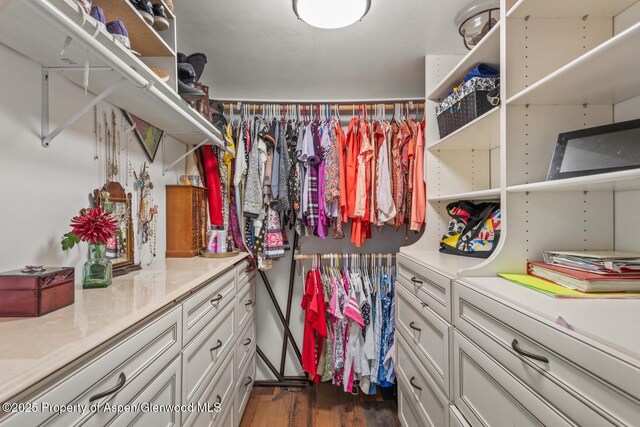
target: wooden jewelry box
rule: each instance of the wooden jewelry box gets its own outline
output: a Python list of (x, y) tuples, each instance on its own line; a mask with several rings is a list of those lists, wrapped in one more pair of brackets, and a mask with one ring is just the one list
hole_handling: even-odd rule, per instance
[(66, 267), (51, 267), (33, 270), (25, 269), (0, 273), (0, 317), (38, 317), (59, 309), (74, 303), (74, 268)]

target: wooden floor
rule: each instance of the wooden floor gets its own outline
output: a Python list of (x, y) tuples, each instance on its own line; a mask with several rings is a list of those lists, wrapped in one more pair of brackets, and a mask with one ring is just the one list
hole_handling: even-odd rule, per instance
[(397, 406), (393, 400), (385, 400), (381, 395), (374, 396), (354, 395), (347, 393), (328, 383), (308, 387), (301, 391), (295, 389), (289, 391), (278, 388), (254, 388), (243, 417), (240, 426), (245, 427), (346, 427), (400, 427), (397, 415)]

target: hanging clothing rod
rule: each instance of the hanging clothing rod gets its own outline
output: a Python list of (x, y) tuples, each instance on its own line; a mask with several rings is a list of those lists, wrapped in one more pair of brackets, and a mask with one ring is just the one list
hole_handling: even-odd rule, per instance
[(409, 98), (383, 98), (361, 99), (331, 100), (266, 100), (254, 99), (220, 98), (211, 99), (215, 102), (231, 103), (256, 104), (261, 105), (265, 104), (292, 105), (306, 105), (327, 104), (331, 105), (342, 104), (354, 105), (365, 104), (380, 104), (407, 103), (412, 102), (414, 103), (425, 102), (426, 97), (413, 97)]
[[(359, 106), (365, 105), (370, 112), (377, 106), (382, 104), (373, 104), (363, 103), (361, 104), (327, 104), (331, 107), (337, 105), (340, 112), (343, 113), (351, 113), (355, 110), (357, 112)], [(274, 104), (242, 104), (253, 110), (260, 111), (263, 105), (271, 106), (274, 105), (299, 105), (312, 106), (317, 104)], [(425, 107), (425, 102), (413, 103), (411, 108), (423, 111)], [(237, 109), (237, 103), (225, 103), (224, 106), (225, 112), (233, 108)], [(385, 104), (385, 111), (393, 111), (395, 108), (395, 104)], [(403, 102), (399, 104), (408, 104)]]
[[(362, 258), (375, 259), (379, 257), (384, 258), (390, 257), (392, 258), (396, 258), (396, 254), (382, 254), (384, 253), (376, 254), (359, 254), (346, 254), (347, 257), (352, 256), (358, 256)], [(318, 257), (318, 254), (296, 254), (294, 257), (295, 260), (312, 260)], [(335, 254), (320, 254), (320, 258), (329, 260), (337, 256), (340, 260), (346, 255), (341, 253), (337, 253)]]

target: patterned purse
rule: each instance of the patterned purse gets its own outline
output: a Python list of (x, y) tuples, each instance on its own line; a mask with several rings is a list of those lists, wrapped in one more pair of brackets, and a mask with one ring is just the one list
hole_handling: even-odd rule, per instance
[(451, 218), (447, 231), (442, 238), (440, 246), (440, 252), (456, 255), (480, 258), (488, 258), (496, 247), (500, 237), (501, 214), (499, 203), (492, 202), (476, 204), (470, 201), (459, 201), (448, 205), (447, 210)]

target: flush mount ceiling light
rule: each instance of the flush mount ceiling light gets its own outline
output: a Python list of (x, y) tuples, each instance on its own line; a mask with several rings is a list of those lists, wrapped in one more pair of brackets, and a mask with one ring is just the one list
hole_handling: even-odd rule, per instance
[(455, 22), (460, 34), (463, 38), (465, 46), (470, 50), (479, 42), (500, 19), (500, 0), (475, 0), (461, 10), (455, 18)]
[(315, 27), (325, 29), (336, 29), (349, 26), (362, 19), (369, 11), (371, 4), (371, 0), (293, 0), (293, 10), (297, 17), (308, 24)]

